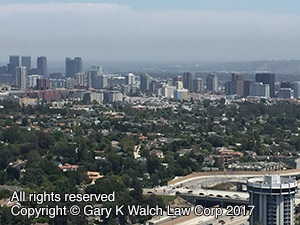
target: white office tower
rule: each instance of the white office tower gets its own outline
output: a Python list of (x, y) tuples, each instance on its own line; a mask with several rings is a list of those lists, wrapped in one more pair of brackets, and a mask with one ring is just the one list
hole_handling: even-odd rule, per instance
[(41, 75), (30, 75), (28, 76), (27, 77), (27, 87), (36, 87), (37, 85), (37, 79), (40, 79), (44, 77)]
[(207, 91), (218, 91), (218, 76), (215, 74), (211, 74), (207, 75), (206, 81), (206, 85)]
[(86, 85), (86, 74), (82, 72), (78, 73), (76, 73), (75, 76), (75, 85)]
[(268, 84), (264, 84), (260, 82), (255, 82), (257, 83), (250, 84), (250, 96), (264, 97), (266, 98), (270, 97), (270, 86)]
[(247, 184), (249, 195), (249, 201), (250, 205), (254, 205), (254, 208), (250, 217), (249, 221), (251, 225), (259, 224), (264, 225), (295, 225), (295, 195), (298, 191), (297, 182), (296, 180), (291, 178), (281, 177), (278, 175), (265, 175), (264, 177), (254, 178), (248, 179)]
[(174, 92), (176, 89), (176, 87), (174, 86), (164, 86), (162, 89), (162, 96), (169, 98), (174, 98)]
[(25, 89), (26, 87), (27, 80), (26, 73), (26, 67), (22, 66), (20, 67), (16, 67), (16, 85), (18, 88)]
[(125, 78), (125, 85), (130, 85), (135, 83), (135, 75), (132, 73), (130, 73), (126, 75)]
[(105, 88), (107, 85), (107, 78), (104, 76), (103, 75), (102, 66), (93, 66), (86, 72), (87, 85), (94, 88)]
[(294, 81), (293, 83), (294, 97), (294, 98), (298, 98), (300, 95), (300, 81)]

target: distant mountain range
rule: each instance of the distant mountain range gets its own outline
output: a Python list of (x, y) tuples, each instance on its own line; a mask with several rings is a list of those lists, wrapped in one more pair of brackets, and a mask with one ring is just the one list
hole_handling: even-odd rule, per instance
[[(218, 63), (209, 65), (210, 68), (216, 71), (226, 71), (247, 72), (254, 73), (259, 71), (262, 72), (262, 71), (271, 72), (277, 74), (295, 75), (299, 75), (300, 73), (300, 60), (280, 61), (268, 61), (264, 60), (266, 61), (256, 61), (240, 62), (236, 62)], [(207, 69), (208, 65), (203, 68)]]

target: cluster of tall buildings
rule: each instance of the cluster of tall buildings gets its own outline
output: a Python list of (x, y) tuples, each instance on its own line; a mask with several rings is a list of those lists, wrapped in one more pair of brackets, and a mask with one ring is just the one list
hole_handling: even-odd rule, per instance
[[(30, 56), (11, 55), (8, 62), (7, 66), (0, 66), (0, 82), (3, 83), (9, 84), (21, 89), (36, 87), (38, 87), (38, 90), (45, 90), (51, 88), (71, 87), (75, 85), (87, 85), (87, 75), (82, 70), (82, 60), (80, 57), (76, 57), (73, 59), (67, 57), (65, 63), (65, 74), (59, 73), (53, 73), (49, 74), (47, 67), (47, 58), (44, 56), (37, 57), (36, 62), (36, 68), (33, 68), (31, 63), (32, 61)], [(97, 70), (97, 76), (91, 75), (91, 73), (88, 73), (90, 80), (89, 84), (91, 85), (93, 80), (97, 87), (105, 87), (105, 79), (99, 78), (100, 75), (102, 75), (102, 68), (91, 68), (91, 70)], [(104, 84), (99, 85), (100, 81)], [(39, 80), (44, 79), (46, 80)]]
[(47, 78), (48, 76), (47, 65), (47, 59), (45, 56), (37, 57), (37, 66), (36, 68), (32, 68), (31, 61), (31, 57), (29, 56), (23, 56), (13, 55), (9, 57), (9, 63), (5, 66), (1, 66), (0, 69), (0, 78), (2, 83), (5, 83), (14, 84), (19, 88), (26, 88), (28, 82), (27, 77), (28, 79), (28, 76), (34, 75), (38, 76), (42, 78)]
[(143, 91), (148, 91), (157, 92), (158, 95), (162, 95), (162, 96), (170, 98), (174, 98), (178, 100), (187, 100), (187, 95), (189, 91), (192, 92), (202, 92), (203, 90), (203, 81), (200, 77), (196, 79), (194, 73), (186, 72), (181, 76), (176, 76), (171, 80), (167, 81), (167, 83), (161, 82), (155, 79), (152, 79), (148, 74), (144, 73), (143, 72), (140, 76), (140, 90)]
[(255, 73), (255, 80), (244, 80), (244, 74), (240, 73), (233, 73), (231, 81), (225, 82), (225, 95), (235, 95), (247, 97), (248, 96), (271, 98), (277, 97), (285, 99), (288, 98), (298, 98), (300, 93), (299, 94), (300, 81), (276, 83), (275, 78), (275, 73)]
[[(171, 79), (167, 80), (167, 82), (160, 82), (157, 80), (152, 78), (147, 74), (143, 72), (140, 76), (140, 91), (150, 91), (155, 92), (159, 95), (161, 95), (165, 97), (172, 98), (179, 100), (187, 100), (188, 92), (201, 93), (205, 91), (203, 78), (196, 78), (194, 73), (189, 72), (185, 72), (181, 75), (176, 76)], [(219, 92), (218, 80), (218, 76), (215, 74), (208, 74), (206, 80), (206, 91), (211, 92)]]

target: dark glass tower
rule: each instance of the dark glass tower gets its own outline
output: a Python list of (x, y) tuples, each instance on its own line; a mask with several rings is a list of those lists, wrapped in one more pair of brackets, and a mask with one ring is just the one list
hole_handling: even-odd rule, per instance
[(25, 66), (26, 67), (26, 71), (31, 70), (31, 57), (29, 56), (22, 56), (21, 59), (21, 66)]
[(275, 74), (269, 73), (257, 73), (255, 77), (255, 82), (262, 82), (264, 84), (269, 84), (270, 88), (270, 96), (271, 98), (275, 97)]
[(7, 66), (8, 72), (7, 70), (8, 74), (12, 74), (12, 80), (16, 81), (16, 67), (19, 67), (20, 66), (19, 57), (18, 55), (11, 55), (13, 56), (9, 56), (9, 64)]
[(194, 73), (186, 72), (184, 73), (183, 74), (183, 86), (186, 90), (187, 89), (192, 92), (193, 90), (193, 81), (195, 80), (195, 76)]
[(144, 73), (143, 72), (140, 76), (140, 90), (141, 90), (145, 91), (150, 89), (150, 84), (151, 78), (148, 74)]
[(49, 77), (48, 76), (47, 67), (47, 58), (44, 56), (40, 56), (42, 57), (38, 57), (37, 60), (37, 68), (39, 72), (39, 74), (43, 76), (45, 78)]
[(77, 57), (72, 60), (71, 58), (67, 57), (65, 63), (65, 76), (68, 77), (74, 78), (76, 73), (81, 73), (82, 71), (82, 59), (79, 57)]

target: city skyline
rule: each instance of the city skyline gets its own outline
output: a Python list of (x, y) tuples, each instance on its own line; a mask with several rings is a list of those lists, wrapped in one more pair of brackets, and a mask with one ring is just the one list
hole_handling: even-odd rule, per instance
[(246, 1), (240, 2), (235, 0), (219, 1), (195, 1), (191, 0), (186, 2), (174, 1), (143, 3), (136, 1), (101, 1), (86, 3), (79, 1), (42, 1), (32, 0), (25, 4), (20, 1), (0, 1), (0, 7), (2, 25), (6, 32), (1, 35), (0, 40), (2, 53), (0, 61), (7, 61), (7, 55), (45, 55), (51, 60), (61, 60), (68, 56), (80, 56), (86, 60), (114, 61), (170, 62), (174, 61), (178, 62), (199, 61), (197, 62), (260, 60), (282, 60), (299, 59), (298, 53), (300, 49), (300, 44), (296, 41), (300, 38), (300, 33), (297, 28), (300, 21), (300, 17), (297, 13), (299, 6), (296, 1), (291, 1), (287, 4), (280, 1)]

